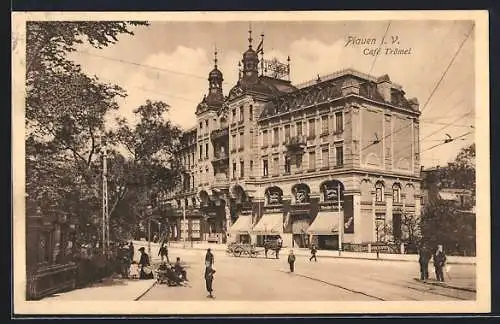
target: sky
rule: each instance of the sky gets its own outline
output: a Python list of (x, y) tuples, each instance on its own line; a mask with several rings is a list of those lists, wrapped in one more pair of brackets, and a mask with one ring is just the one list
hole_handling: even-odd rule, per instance
[[(346, 68), (350, 68), (376, 76), (387, 74), (392, 81), (402, 86), (408, 98), (417, 98), (422, 112), (420, 119), (421, 139), (421, 164), (426, 167), (445, 164), (453, 159), (461, 148), (473, 142), (475, 121), (474, 56), (474, 32), (467, 37), (472, 25), (471, 21), (430, 20), (426, 21), (383, 21), (255, 21), (251, 23), (254, 49), (260, 41), (260, 34), (264, 34), (264, 55), (266, 59), (277, 58), (284, 63), (289, 55), (291, 62), (291, 82), (297, 84)], [(249, 21), (215, 22), (184, 22), (180, 21), (162, 22), (154, 21), (150, 26), (133, 28), (135, 35), (120, 35), (118, 43), (103, 49), (95, 49), (89, 46), (82, 46), (69, 56), (80, 64), (85, 72), (123, 87), (128, 93), (127, 98), (118, 100), (121, 109), (107, 119), (109, 127), (113, 127), (114, 116), (120, 115), (133, 122), (134, 116), (132, 111), (148, 99), (164, 101), (171, 106), (167, 118), (184, 128), (193, 127), (196, 122), (194, 113), (197, 105), (208, 90), (208, 73), (213, 68), (214, 48), (218, 51), (218, 65), (224, 76), (223, 90), (226, 95), (238, 79), (238, 63), (248, 46)], [(403, 49), (411, 49), (408, 55), (385, 55), (384, 48), (379, 56), (365, 55), (364, 48), (376, 49), (383, 38), (389, 46), (394, 42), (394, 46)], [(373, 45), (354, 45), (347, 40), (354, 38), (375, 38), (377, 43)], [(453, 138), (469, 132), (473, 132), (456, 141), (434, 148), (430, 148), (443, 141), (448, 133)]]

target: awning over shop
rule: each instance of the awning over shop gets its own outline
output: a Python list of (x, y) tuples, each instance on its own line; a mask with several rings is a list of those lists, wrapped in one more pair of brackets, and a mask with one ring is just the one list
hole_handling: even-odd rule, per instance
[(338, 233), (339, 217), (343, 218), (343, 212), (327, 211), (320, 211), (316, 217), (313, 222), (309, 227), (307, 231), (309, 234), (316, 235), (330, 235)]
[(252, 233), (259, 235), (279, 234), (283, 233), (283, 213), (273, 213), (271, 214), (264, 214), (260, 220), (253, 229)]
[(235, 223), (230, 227), (230, 232), (233, 233), (247, 233), (251, 231), (252, 229), (252, 216), (250, 215), (242, 215), (240, 216), (239, 216)]
[(459, 201), (459, 197), (456, 194), (448, 192), (439, 192), (439, 198), (443, 200), (454, 201)]

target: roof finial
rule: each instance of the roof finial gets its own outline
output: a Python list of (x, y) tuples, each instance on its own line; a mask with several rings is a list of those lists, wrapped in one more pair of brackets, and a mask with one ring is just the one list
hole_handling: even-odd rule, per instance
[(218, 63), (217, 55), (218, 51), (217, 53), (217, 47), (215, 43), (214, 48), (214, 66), (217, 70), (217, 61)]
[(251, 50), (252, 46), (252, 39), (253, 41), (252, 34), (252, 29), (251, 22), (249, 22), (249, 32), (248, 30), (249, 36), (248, 40), (249, 42), (249, 47)]

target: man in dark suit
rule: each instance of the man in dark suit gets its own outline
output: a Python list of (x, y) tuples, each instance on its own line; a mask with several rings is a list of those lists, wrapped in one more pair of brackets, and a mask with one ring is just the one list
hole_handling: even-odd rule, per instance
[(446, 256), (444, 252), (443, 251), (443, 247), (442, 245), (438, 245), (436, 252), (433, 256), (433, 260), (435, 269), (436, 276), (436, 280), (441, 281), (439, 282), (444, 282), (444, 280), (443, 269), (446, 263)]
[(429, 279), (428, 266), (429, 262), (431, 258), (431, 253), (425, 244), (423, 244), (419, 252), (419, 256), (420, 274), (420, 280), (425, 280)]

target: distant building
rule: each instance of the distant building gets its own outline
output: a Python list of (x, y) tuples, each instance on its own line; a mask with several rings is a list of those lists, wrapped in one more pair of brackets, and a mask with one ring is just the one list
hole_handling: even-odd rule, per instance
[(422, 202), (423, 206), (428, 205), (433, 200), (438, 199), (446, 201), (453, 202), (458, 209), (462, 211), (475, 214), (475, 194), (472, 190), (465, 188), (447, 188), (442, 185), (437, 177), (440, 167), (437, 167), (422, 169), (421, 173), (422, 177)]
[(218, 241), (251, 241), (260, 245), (266, 238), (282, 236), (285, 246), (305, 247), (314, 242), (321, 248), (337, 249), (339, 241), (339, 231), (343, 232), (343, 243), (364, 243), (377, 241), (376, 223), (388, 223), (394, 227), (393, 236), (401, 236), (401, 214), (406, 213), (420, 215), (421, 203), (420, 189), (419, 106), (417, 99), (407, 99), (402, 87), (392, 82), (387, 74), (378, 78), (349, 69), (337, 72), (301, 85), (293, 85), (289, 79), (290, 63), (263, 60), (261, 51), (253, 49), (251, 36), (248, 49), (243, 53), (238, 82), (231, 88), (227, 97), (223, 95), (223, 75), (216, 63), (208, 77), (209, 84), (208, 91), (196, 109), (197, 128), (187, 131), (183, 138), (184, 145), (177, 155), (184, 166), (184, 180), (182, 185), (168, 196), (170, 204), (179, 210), (186, 210), (186, 224), (180, 212), (170, 222), (170, 234), (178, 233), (180, 228), (188, 229), (194, 239)]

